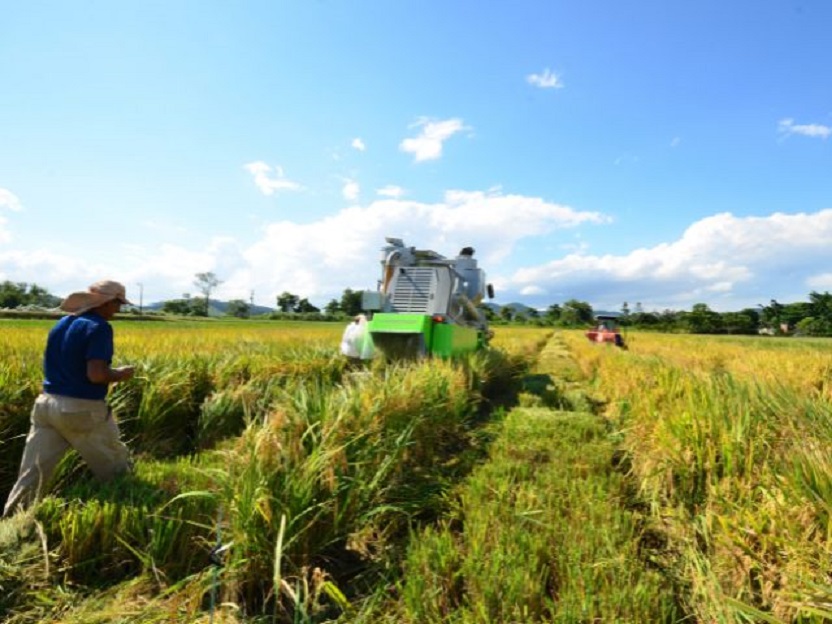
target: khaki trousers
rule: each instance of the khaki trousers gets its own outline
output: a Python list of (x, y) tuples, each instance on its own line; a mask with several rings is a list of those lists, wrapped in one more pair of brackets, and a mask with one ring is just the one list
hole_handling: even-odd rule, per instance
[(17, 481), (10, 492), (3, 515), (10, 515), (16, 508), (26, 506), (41, 497), (58, 463), (71, 446), (75, 448), (97, 478), (107, 480), (130, 468), (129, 451), (120, 438), (120, 431), (105, 401), (82, 399), (42, 393), (36, 400), (31, 413), (31, 427), (28, 434)]

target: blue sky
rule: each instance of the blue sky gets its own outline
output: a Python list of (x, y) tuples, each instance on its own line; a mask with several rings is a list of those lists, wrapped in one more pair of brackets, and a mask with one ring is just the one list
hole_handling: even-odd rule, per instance
[(451, 256), (470, 244), (497, 292), (496, 303), (521, 302), (543, 308), (575, 297), (603, 310), (641, 303), (645, 310), (686, 309), (701, 301), (722, 312), (777, 301), (805, 301), (809, 292), (832, 290), (832, 37), (832, 4), (828, 0), (701, 2), (602, 0), (578, 3), (552, 0), (499, 2), (317, 0), (216, 2), (172, 1), (5, 2), (0, 21), (0, 279), (39, 284), (62, 296), (105, 277), (123, 281), (134, 300), (142, 289), (144, 303), (195, 293), (194, 274), (211, 270), (223, 281), (215, 295), (275, 306), (275, 295), (288, 290), (321, 306), (347, 289), (374, 288), (380, 274), (379, 251), (386, 235)]

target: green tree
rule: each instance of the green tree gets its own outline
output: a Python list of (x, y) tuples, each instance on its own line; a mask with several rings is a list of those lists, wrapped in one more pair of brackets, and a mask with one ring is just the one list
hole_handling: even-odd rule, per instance
[(571, 299), (564, 302), (561, 316), (561, 321), (568, 326), (575, 326), (591, 324), (594, 319), (594, 314), (591, 305), (587, 302), (580, 301), (575, 299)]
[(249, 303), (241, 299), (235, 299), (228, 302), (226, 311), (226, 315), (233, 316), (237, 318), (250, 318), (251, 308)]
[(201, 316), (203, 313), (203, 306), (202, 302), (191, 298), (187, 293), (180, 299), (176, 299), (165, 301), (162, 306), (162, 312), (169, 314), (191, 316)]
[(341, 306), (339, 301), (335, 299), (332, 299), (326, 304), (324, 309), (326, 313), (330, 315), (334, 315), (338, 314), (341, 310)]
[(759, 305), (761, 309), (760, 316), (760, 320), (764, 325), (773, 329), (777, 332), (780, 332), (781, 318), (784, 306), (776, 301), (773, 298), (768, 306)]
[(670, 309), (665, 309), (656, 315), (658, 320), (657, 327), (664, 331), (669, 331), (685, 329), (686, 325), (685, 317), (687, 313), (679, 311), (675, 311)]
[(809, 295), (809, 313), (816, 318), (832, 324), (832, 295), (828, 292), (820, 293), (812, 290)]
[(299, 301), (299, 297), (287, 291), (285, 291), (278, 296), (276, 302), (278, 307), (283, 313), (293, 312)]
[(752, 308), (745, 308), (740, 311), (740, 313), (745, 315), (752, 319), (755, 326), (755, 331), (759, 327), (760, 319), (760, 314), (758, 309)]
[[(805, 306), (803, 318), (794, 323), (798, 330), (805, 334), (818, 336), (827, 336), (832, 335), (832, 294), (827, 292), (821, 293), (813, 291), (809, 295), (809, 301)], [(788, 317), (788, 309), (783, 315)]]
[(721, 327), (724, 332), (730, 334), (753, 334), (757, 333), (758, 322), (757, 324), (756, 314), (749, 314), (747, 312), (726, 312), (721, 314)]
[(204, 296), (204, 315), (208, 317), (210, 308), (210, 294), (222, 282), (213, 272), (195, 273), (195, 279), (193, 283)]
[(362, 291), (354, 291), (348, 288), (343, 291), (340, 304), (342, 311), (349, 316), (354, 316), (362, 312)]
[(294, 308), (295, 312), (300, 313), (311, 313), (320, 312), (320, 309), (316, 307), (309, 302), (307, 298), (303, 298), (299, 300)]
[(815, 308), (811, 302), (793, 302), (795, 303), (784, 304), (781, 316), (781, 322), (786, 324), (787, 328), (793, 328), (803, 319), (810, 316), (814, 316), (815, 309), (821, 314), (818, 318), (823, 319), (824, 315), (821, 311), (822, 307)]
[(52, 308), (57, 307), (60, 303), (60, 298), (50, 294), (47, 290), (35, 284), (30, 285), (24, 282), (14, 283), (8, 280), (4, 280), (0, 285), (0, 308), (6, 308), (10, 309), (28, 305), (36, 306), (46, 308)]
[(20, 283), (16, 284), (7, 280), (0, 283), (0, 308), (5, 308), (10, 309), (19, 307), (25, 304), (26, 294), (26, 283)]
[(722, 322), (719, 313), (712, 311), (706, 303), (698, 303), (693, 306), (691, 311), (687, 316), (687, 321), (689, 329), (692, 333), (702, 334), (707, 333), (718, 333), (722, 328)]
[(654, 327), (660, 324), (660, 318), (657, 314), (649, 312), (645, 312), (635, 312), (630, 315), (629, 318), (628, 324), (632, 326), (647, 327)]
[(545, 319), (550, 323), (554, 323), (560, 320), (562, 312), (562, 307), (556, 303), (549, 306), (546, 311), (544, 315)]

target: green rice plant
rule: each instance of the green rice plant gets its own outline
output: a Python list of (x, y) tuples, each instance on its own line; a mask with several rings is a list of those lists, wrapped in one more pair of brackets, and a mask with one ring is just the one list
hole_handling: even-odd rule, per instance
[(5, 504), (6, 495), (16, 479), (26, 435), (30, 427), (29, 415), (35, 399), (41, 390), (42, 380), (41, 363), (40, 359), (29, 358), (29, 354), (36, 348), (43, 348), (34, 333), (26, 331), (25, 326), (20, 322), (0, 321), (0, 330), (3, 336), (0, 346), (0, 505)]
[(140, 462), (134, 474), (126, 474), (104, 485), (88, 479), (77, 480), (58, 492), (59, 496), (46, 498), (37, 508), (37, 519), (42, 524), (49, 543), (58, 547), (60, 563), (58, 569), (64, 578), (75, 583), (94, 584), (118, 582), (144, 572), (153, 575), (162, 586), (205, 567), (208, 562), (209, 539), (213, 531), (213, 518), (216, 507), (215, 495), (211, 494), (213, 477), (205, 469), (185, 459), (172, 463)]
[(153, 358), (140, 364), (136, 377), (128, 382), (114, 386), (111, 399), (111, 405), (120, 418), (124, 434), (137, 452), (153, 453), (155, 457), (168, 457), (194, 452), (196, 432), (201, 406), (212, 390), (211, 363), (204, 358), (194, 357), (187, 361), (174, 357), (166, 356)]
[(278, 390), (283, 384), (282, 380), (271, 378), (256, 378), (239, 385), (224, 385), (223, 388), (210, 394), (201, 405), (195, 436), (195, 447), (201, 450), (212, 448), (223, 440), (238, 436), (253, 419), (262, 418), (267, 414)]
[[(264, 423), (251, 423), (228, 458), (229, 470), (225, 494), (230, 526), (226, 529), (234, 544), (224, 584), (230, 593), (225, 600), (279, 611), (285, 617), (300, 612), (294, 585), (317, 587), (344, 575), (343, 562), (352, 561), (353, 574), (388, 556), (392, 540), (406, 531), (411, 518), (438, 513), (456, 452), (469, 440), (466, 423), (474, 413), (465, 373), (449, 363), (435, 362), (431, 365), (390, 367), (377, 376), (362, 377), (332, 390), (316, 382), (290, 386)], [(312, 591), (300, 594), (328, 603), (303, 603), (303, 613), (320, 613), (338, 607), (332, 603), (331, 592)], [(279, 535), (281, 577), (289, 586), (267, 584)]]
[(622, 478), (610, 469), (611, 448), (602, 422), (590, 414), (559, 413), (546, 409), (515, 409), (509, 414), (485, 464), (479, 467), (459, 490), (458, 504), (448, 520), (435, 528), (429, 528), (412, 539), (401, 585), (402, 599), (395, 616), (401, 622), (674, 621), (677, 613), (673, 593), (661, 576), (642, 565), (637, 550), (639, 546), (639, 525), (633, 515), (614, 502)]

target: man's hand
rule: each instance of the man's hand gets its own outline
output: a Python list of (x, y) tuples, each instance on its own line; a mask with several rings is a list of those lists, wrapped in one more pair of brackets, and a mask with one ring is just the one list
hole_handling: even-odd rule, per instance
[(111, 368), (108, 362), (101, 360), (89, 360), (87, 363), (87, 377), (92, 383), (105, 384), (119, 382), (128, 380), (134, 376), (135, 372), (135, 367), (131, 366), (124, 366), (116, 368)]
[(116, 381), (126, 381), (130, 379), (134, 376), (135, 372), (135, 366), (122, 366), (111, 370), (117, 375)]

